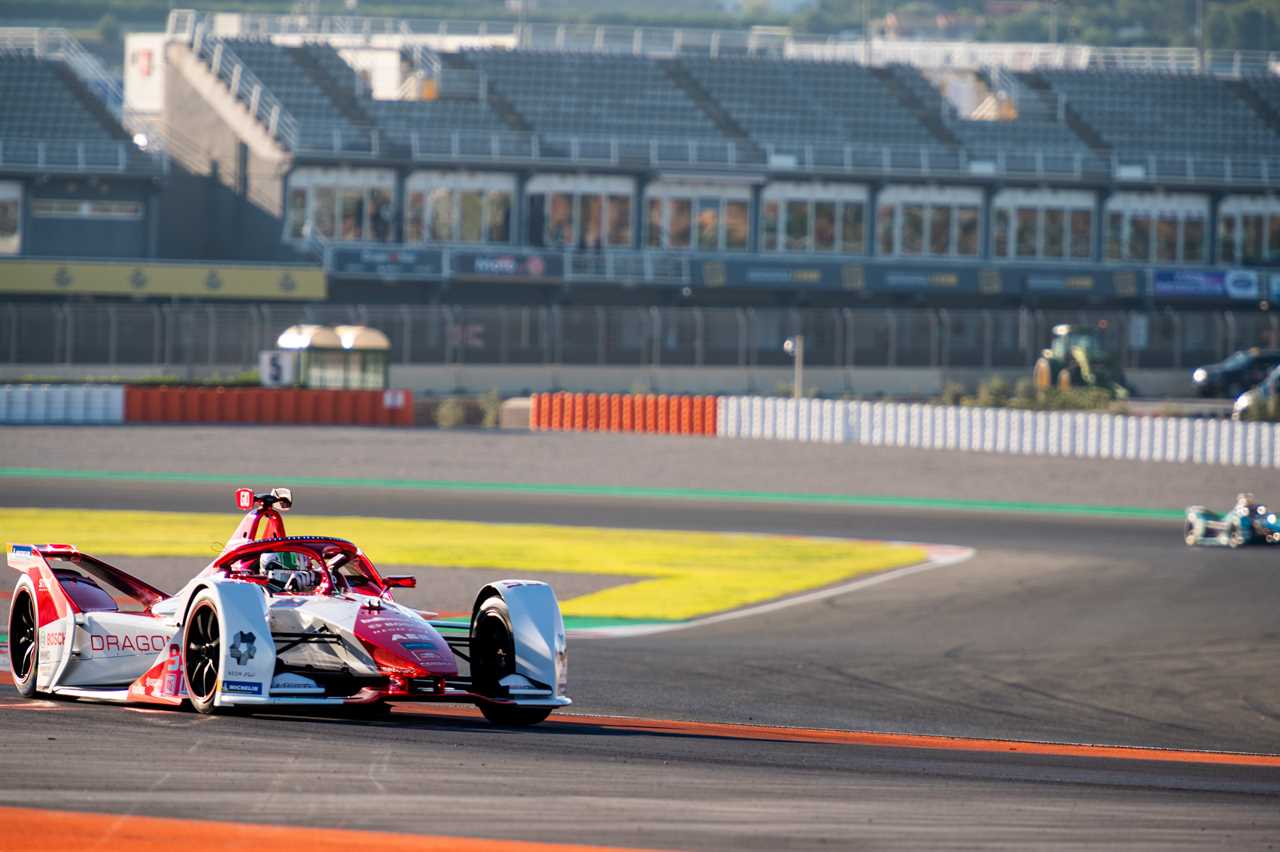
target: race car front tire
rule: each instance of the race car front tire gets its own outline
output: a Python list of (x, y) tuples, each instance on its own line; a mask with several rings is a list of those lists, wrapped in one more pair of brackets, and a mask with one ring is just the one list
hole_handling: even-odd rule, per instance
[(220, 669), (222, 657), (222, 640), (217, 602), (213, 595), (206, 591), (197, 595), (190, 608), (183, 628), (182, 651), (182, 670), (187, 693), (192, 707), (199, 713), (208, 714), (215, 712), (215, 702), (220, 681)]
[(1233, 520), (1229, 526), (1228, 535), (1228, 545), (1232, 548), (1240, 548), (1246, 543), (1243, 530), (1239, 521)]
[[(483, 600), (472, 622), (471, 659), (472, 690), (481, 696), (498, 697), (503, 690), (500, 685), (502, 679), (515, 672), (515, 647), (508, 606), (500, 596), (494, 596)], [(553, 708), (532, 707), (482, 702), (478, 705), (485, 718), (493, 724), (505, 726), (527, 726), (539, 723), (547, 718)]]
[(20, 587), (11, 604), (8, 627), (8, 648), (12, 676), (17, 692), (25, 698), (34, 698), (37, 694), (36, 686), (39, 657), (39, 636), (37, 615), (33, 597), (26, 587)]

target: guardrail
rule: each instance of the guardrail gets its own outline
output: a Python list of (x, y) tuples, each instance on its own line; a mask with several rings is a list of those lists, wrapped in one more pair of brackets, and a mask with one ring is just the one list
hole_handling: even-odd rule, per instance
[[(1199, 51), (1195, 48), (1159, 47), (1103, 47), (1038, 43), (990, 43), (967, 41), (903, 41), (834, 35), (799, 34), (786, 27), (757, 27), (746, 29), (679, 28), (532, 22), (322, 15), (212, 14), (222, 32), (232, 35), (333, 35), (366, 38), (382, 35), (475, 37), (507, 41), (514, 46), (537, 49), (664, 56), (702, 52), (711, 56), (763, 53), (869, 64), (906, 62), (927, 68), (979, 68), (993, 64), (1019, 69), (1044, 68), (1120, 68), (1134, 70), (1205, 72), (1233, 76), (1248, 73), (1275, 73), (1280, 66), (1280, 53), (1263, 51)], [(184, 32), (200, 13), (176, 9), (169, 14), (169, 33)]]
[(0, 142), (0, 166), (10, 171), (41, 173), (118, 174), (160, 175), (168, 172), (168, 158), (162, 153), (143, 152), (127, 142), (101, 140), (89, 141), (15, 139), (3, 138)]
[(232, 96), (247, 106), (251, 114), (288, 148), (294, 149), (298, 141), (297, 122), (287, 109), (235, 54), (232, 49), (199, 22), (192, 26), (189, 44), (196, 57), (207, 65), (217, 78), (226, 84)]
[(988, 148), (968, 150), (921, 145), (743, 143), (731, 140), (664, 138), (650, 139), (484, 131), (397, 132), (375, 127), (333, 128), (321, 137), (294, 138), (291, 147), (298, 156), (329, 159), (409, 159), (416, 162), (573, 165), (618, 168), (683, 166), (738, 171), (839, 174), (866, 177), (998, 177), (1065, 180), (1080, 182), (1107, 180), (1168, 185), (1229, 185), (1270, 187), (1280, 185), (1280, 157), (1167, 155), (1117, 152), (1104, 156), (1081, 149), (1056, 150), (1048, 149)]
[(845, 402), (752, 397), (720, 397), (718, 404), (718, 437), (749, 438), (1072, 458), (1117, 459), (1174, 463), (1280, 468), (1280, 424), (1249, 423), (1226, 420), (1130, 416), (1096, 412), (1062, 411), (1027, 411), (880, 402)]

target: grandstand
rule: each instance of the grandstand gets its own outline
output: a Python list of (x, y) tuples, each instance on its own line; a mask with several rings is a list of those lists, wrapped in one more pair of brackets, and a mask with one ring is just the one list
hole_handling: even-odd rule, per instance
[[(373, 280), (503, 286), (521, 281), (563, 287), (590, 298), (630, 298), (632, 284), (735, 300), (763, 290), (785, 298), (959, 301), (973, 300), (1150, 301), (1166, 275), (1191, 276), (1206, 298), (1228, 299), (1224, 276), (1232, 270), (1280, 263), (1280, 64), (1247, 56), (1191, 68), (1182, 52), (1135, 54), (972, 45), (901, 48), (807, 41), (778, 35), (598, 30), (591, 39), (452, 24), (447, 32), (404, 21), (175, 13), (166, 38), (164, 108), (146, 120), (186, 172), (222, 187), (228, 226), (210, 237), (221, 255), (249, 259), (324, 257), (331, 276), (353, 294)], [(68, 60), (11, 51), (0, 70), (0, 92), (12, 106), (0, 121), (4, 158), (36, 136), (46, 159), (65, 142), (115, 144), (130, 168), (139, 155), (119, 121)], [(1239, 292), (1263, 294), (1271, 284), (1265, 275)]]
[(135, 146), (120, 117), (121, 90), (71, 37), (61, 30), (4, 30), (0, 32), (0, 182), (0, 253), (60, 254), (70, 246), (102, 256), (151, 256), (157, 252), (156, 240), (147, 225), (148, 210), (158, 191), (153, 179), (166, 173), (165, 160)]

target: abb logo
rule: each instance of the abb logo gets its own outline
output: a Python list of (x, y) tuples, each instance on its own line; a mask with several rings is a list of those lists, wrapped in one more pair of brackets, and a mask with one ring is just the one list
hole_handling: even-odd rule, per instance
[(164, 649), (168, 641), (163, 635), (131, 635), (117, 636), (112, 634), (102, 635), (90, 635), (90, 652), (119, 652), (142, 653), (148, 652), (157, 653)]

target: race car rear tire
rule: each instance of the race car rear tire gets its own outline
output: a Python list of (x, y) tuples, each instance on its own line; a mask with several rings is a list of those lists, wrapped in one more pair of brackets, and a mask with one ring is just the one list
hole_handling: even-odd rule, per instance
[(34, 599), (25, 586), (16, 593), (11, 606), (8, 625), (8, 647), (11, 671), (16, 690), (25, 698), (34, 698), (37, 694), (36, 688), (39, 657), (39, 640), (38, 621)]
[(1204, 537), (1205, 528), (1203, 519), (1195, 515), (1188, 515), (1186, 520), (1185, 529), (1185, 541), (1188, 546), (1193, 546), (1199, 543)]
[(481, 704), (480, 709), (485, 718), (490, 722), (496, 725), (514, 727), (523, 727), (537, 724), (545, 720), (550, 714), (553, 708), (530, 707), (494, 704)]
[(182, 671), (188, 697), (192, 707), (199, 713), (208, 714), (215, 712), (215, 702), (221, 678), (222, 640), (217, 603), (213, 596), (205, 592), (197, 596), (190, 608), (183, 628), (182, 647)]

